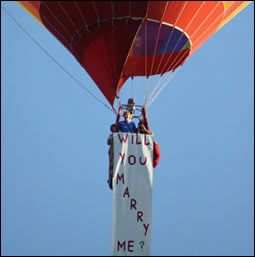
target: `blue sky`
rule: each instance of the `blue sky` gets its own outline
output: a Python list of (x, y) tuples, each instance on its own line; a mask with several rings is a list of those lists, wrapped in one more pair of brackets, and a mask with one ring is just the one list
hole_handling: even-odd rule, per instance
[[(82, 88), (46, 55), (14, 22), (1, 7), (1, 181), (1, 255), (9, 256), (34, 255), (73, 256), (110, 255), (112, 228), (112, 194), (107, 185), (108, 154), (107, 139), (110, 125), (115, 119), (115, 115)], [(149, 122), (161, 151), (160, 162), (154, 171), (153, 186), (151, 254), (162, 256), (214, 256), (254, 256), (254, 4), (253, 2), (213, 36), (192, 56), (176, 74), (170, 83), (148, 109)], [(14, 2), (0, 2), (12, 15), (49, 54), (102, 101), (107, 103), (94, 83), (73, 57), (55, 38)], [(133, 87), (139, 86), (140, 80), (134, 78)]]

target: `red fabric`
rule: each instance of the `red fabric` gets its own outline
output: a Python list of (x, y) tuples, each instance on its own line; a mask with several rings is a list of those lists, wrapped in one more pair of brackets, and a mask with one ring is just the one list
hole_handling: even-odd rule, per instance
[(75, 56), (88, 73), (111, 104), (112, 104), (122, 85), (126, 80), (119, 82), (123, 68), (135, 35), (140, 25), (141, 21), (131, 21), (127, 27), (125, 21), (115, 21), (114, 28), (110, 22), (102, 24), (100, 29), (97, 27), (92, 28), (90, 33), (87, 36), (80, 40), (75, 51)]
[(156, 141), (154, 141), (153, 144), (153, 168), (155, 168), (158, 164), (160, 157), (160, 150), (158, 145)]
[[(111, 105), (113, 105), (115, 99), (121, 87), (128, 78), (122, 75), (123, 69), (134, 39), (146, 13), (148, 2), (144, 1), (129, 2), (121, 1), (61, 1), (61, 5), (56, 1), (43, 1), (40, 6), (40, 16), (43, 23), (47, 28), (75, 57), (88, 73)], [(122, 18), (130, 16), (130, 9), (132, 15), (140, 19)]]

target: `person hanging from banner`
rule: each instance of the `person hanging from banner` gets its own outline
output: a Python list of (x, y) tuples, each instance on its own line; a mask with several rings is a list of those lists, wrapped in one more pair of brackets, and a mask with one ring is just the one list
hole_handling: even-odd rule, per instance
[(112, 132), (109, 136), (107, 140), (107, 144), (110, 145), (108, 153), (109, 157), (109, 175), (108, 173), (109, 177), (107, 183), (108, 183), (111, 190), (112, 190), (112, 180), (113, 174), (114, 158), (114, 152), (113, 137), (113, 133), (117, 132), (116, 125), (114, 124), (112, 124), (110, 128), (111, 132)]

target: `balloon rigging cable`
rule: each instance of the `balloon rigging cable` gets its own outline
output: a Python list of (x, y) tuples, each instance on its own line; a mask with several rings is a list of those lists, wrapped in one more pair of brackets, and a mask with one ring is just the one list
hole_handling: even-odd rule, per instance
[(1, 3), (1, 8), (5, 9), (4, 10), (12, 19), (22, 30), (43, 52), (53, 61), (54, 61), (56, 65), (57, 65), (65, 72), (80, 86), (92, 96), (99, 102), (112, 112), (117, 113), (107, 105), (94, 94), (82, 84), (69, 72), (59, 63), (38, 43), (17, 21), (6, 9)]
[[(172, 79), (181, 66), (180, 66), (176, 69), (172, 71), (174, 72), (166, 72), (164, 75), (166, 76), (161, 76), (158, 80), (156, 86), (154, 86), (153, 90), (146, 96), (145, 101), (145, 107), (149, 107), (154, 101), (166, 86)], [(187, 25), (180, 36), (173, 50), (176, 48), (182, 37), (185, 33), (185, 32), (192, 23), (192, 22), (199, 12), (199, 11), (202, 7), (204, 5), (205, 1), (204, 0), (196, 13), (191, 20)], [(205, 22), (213, 13), (219, 5), (221, 3), (220, 0), (217, 4), (206, 18), (198, 27), (194, 32), (189, 38), (192, 38), (200, 28)], [(216, 23), (221, 16), (222, 18), (222, 13), (221, 13), (214, 22), (212, 22), (208, 28), (204, 31), (196, 41), (192, 43), (193, 46), (197, 44), (202, 36)], [(166, 51), (170, 39), (172, 35), (172, 31), (169, 37), (163, 54), (161, 58), (160, 64), (158, 65), (158, 69), (156, 73), (158, 73), (160, 65), (162, 61), (162, 59)], [(223, 16), (224, 17), (226, 12), (234, 3), (233, 1), (224, 11)], [(162, 71), (165, 69), (172, 55), (172, 54), (168, 57), (168, 61), (167, 61), (162, 69)], [(179, 53), (173, 61), (169, 67), (173, 64), (178, 57), (179, 57), (180, 53)], [(176, 20), (174, 25), (173, 23), (173, 27), (176, 27), (177, 22), (180, 15), (179, 16)], [(181, 11), (181, 13), (182, 13), (187, 3), (187, 1), (186, 1)], [(178, 62), (182, 61), (183, 57), (180, 56), (180, 58)], [(145, 28), (145, 38), (147, 38), (146, 33), (146, 25)], [(199, 47), (195, 46), (197, 47), (191, 52), (195, 52), (195, 50)], [(159, 25), (158, 35), (159, 35), (160, 27)], [(146, 68), (147, 63), (146, 65), (145, 63), (145, 71), (147, 71)], [(151, 74), (150, 75), (146, 75), (146, 76), (150, 76)], [(146, 49), (146, 45), (145, 43), (145, 47)], [(164, 14), (162, 17), (163, 18)], [(157, 41), (156, 44), (157, 46)]]

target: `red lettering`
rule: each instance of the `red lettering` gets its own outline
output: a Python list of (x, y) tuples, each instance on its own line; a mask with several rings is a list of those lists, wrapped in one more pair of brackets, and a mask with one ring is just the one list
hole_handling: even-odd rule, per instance
[(117, 179), (116, 184), (118, 184), (118, 181), (122, 179), (123, 186), (125, 184), (124, 181), (124, 174), (121, 175), (121, 177), (118, 173), (117, 175)]
[(139, 143), (138, 139), (139, 135), (137, 132), (136, 137), (136, 144), (141, 144), (141, 140)]
[(134, 247), (134, 242), (135, 241), (131, 240), (129, 241), (128, 242), (128, 250), (129, 252), (133, 252), (133, 249), (130, 249)]
[(119, 133), (118, 136), (121, 144), (124, 140), (124, 143), (126, 143), (128, 135), (127, 133), (125, 136), (125, 138), (119, 136), (121, 135)]
[(145, 229), (145, 234), (144, 235), (146, 236), (149, 225), (150, 224), (145, 225), (147, 224), (143, 224), (143, 225)]
[(122, 245), (118, 240), (117, 245), (117, 250), (118, 252), (120, 248), (124, 247), (124, 252), (126, 249), (126, 241), (123, 241)]
[[(128, 161), (129, 165), (135, 165), (136, 163), (136, 156), (134, 155), (129, 155), (128, 157)], [(144, 157), (144, 161), (143, 162), (142, 157), (139, 157), (139, 161), (141, 165), (145, 165), (147, 162), (147, 157)], [(119, 153), (121, 160), (121, 164), (125, 163), (124, 162), (125, 157), (125, 153), (121, 154), (123, 153)]]
[(151, 143), (146, 143), (146, 134), (144, 134), (144, 145), (149, 145)]
[(122, 159), (121, 162), (121, 164), (123, 164), (124, 156), (125, 158), (125, 153), (122, 155), (120, 152), (119, 154)]
[(143, 212), (142, 211), (138, 211), (137, 214), (137, 222), (139, 222), (139, 220), (143, 222), (142, 218), (143, 214)]
[(133, 144), (133, 135), (131, 135), (131, 144)]
[[(124, 241), (121, 243), (118, 239), (117, 244), (117, 251), (120, 251), (120, 248), (123, 248), (123, 251), (126, 251), (126, 241)], [(128, 243), (128, 252), (133, 252), (134, 242), (133, 240), (129, 240)]]
[[(134, 165), (136, 162), (136, 157), (134, 155), (130, 155), (128, 158), (128, 162), (130, 165)], [(131, 163), (131, 159), (132, 157), (133, 161)]]
[(130, 211), (131, 209), (132, 211), (132, 208), (136, 209), (136, 200), (135, 199), (131, 199)]
[(144, 162), (142, 162), (142, 158), (141, 156), (139, 160), (141, 165), (145, 165), (147, 162), (147, 158), (146, 156)]
[(127, 194), (129, 199), (129, 197), (130, 197), (128, 188), (127, 186), (124, 192), (123, 197), (124, 199), (125, 197), (126, 193)]

